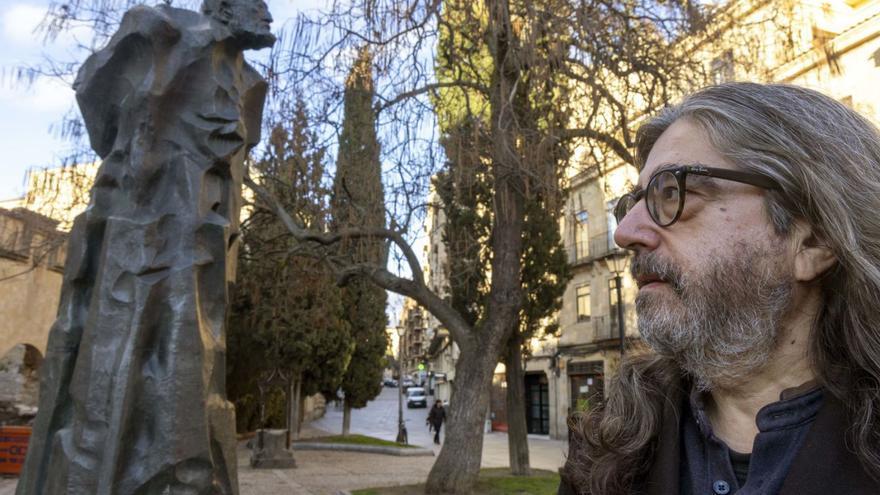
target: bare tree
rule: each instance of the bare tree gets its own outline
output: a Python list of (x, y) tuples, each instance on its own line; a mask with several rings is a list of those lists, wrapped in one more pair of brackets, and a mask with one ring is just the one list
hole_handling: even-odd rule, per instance
[[(483, 171), (490, 185), (491, 228), (489, 238), (490, 272), (484, 310), (473, 323), (425, 286), (421, 268), (401, 229), (349, 229), (332, 233), (307, 233), (291, 222), (289, 229), (304, 242), (332, 244), (348, 237), (384, 237), (395, 246), (409, 265), (409, 276), (392, 273), (382, 266), (359, 264), (338, 266), (340, 276), (361, 275), (389, 290), (412, 297), (441, 321), (461, 349), (450, 407), (450, 420), (445, 445), (427, 480), (428, 493), (467, 493), (476, 482), (482, 451), (482, 428), (488, 406), (488, 392), (493, 370), (518, 322), (524, 299), (520, 282), (526, 206), (534, 196), (551, 203), (560, 199), (560, 168), (570, 164), (539, 159), (574, 139), (583, 138), (631, 163), (629, 123), (621, 129), (620, 123), (664, 103), (684, 89), (699, 65), (669, 47), (679, 36), (694, 32), (695, 7), (686, 4), (548, 1), (528, 2), (489, 0), (475, 4), (464, 2), (369, 2), (340, 6), (317, 19), (303, 21), (290, 45), (289, 76), (302, 87), (311, 87), (332, 98), (340, 76), (332, 61), (362, 43), (372, 45), (377, 66), (377, 107), (391, 180), (392, 206), (407, 205), (394, 220), (408, 220), (416, 191), (393, 177), (426, 177), (436, 170), (433, 156), (443, 156), (430, 141), (437, 116), (484, 122), (489, 142)], [(548, 100), (570, 98), (574, 92), (579, 114), (571, 122), (534, 116)], [(448, 33), (442, 46), (443, 70), (435, 72), (430, 51), (444, 30)], [(324, 100), (325, 108), (334, 109), (337, 100)]]

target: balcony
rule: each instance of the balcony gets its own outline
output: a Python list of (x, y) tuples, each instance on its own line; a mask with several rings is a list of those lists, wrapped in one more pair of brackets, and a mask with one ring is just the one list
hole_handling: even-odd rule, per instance
[(29, 262), (35, 265), (39, 264), (56, 271), (63, 272), (66, 250), (67, 234), (56, 229), (57, 222), (36, 213), (20, 208), (12, 210), (0, 209), (0, 257), (22, 262)]
[(579, 265), (589, 263), (620, 251), (614, 242), (613, 237), (613, 232), (607, 231), (595, 236), (591, 236), (588, 240), (574, 243), (568, 246), (569, 263), (572, 265)]

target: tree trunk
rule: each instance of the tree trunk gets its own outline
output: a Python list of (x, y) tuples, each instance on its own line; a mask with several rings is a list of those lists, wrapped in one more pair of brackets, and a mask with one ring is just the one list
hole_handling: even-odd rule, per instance
[(346, 397), (344, 400), (344, 410), (343, 417), (342, 436), (348, 436), (350, 431), (351, 415), (351, 406), (349, 401)]
[(474, 330), (474, 339), (459, 343), (461, 354), (456, 365), (455, 383), (450, 403), (450, 419), (444, 445), (426, 481), (426, 494), (470, 494), (477, 480), (481, 461), (483, 440), (483, 425), (489, 401), (489, 390), (494, 369), (499, 360), (502, 347), (515, 327), (522, 304), (521, 268), (524, 216), (524, 165), (517, 153), (516, 119), (511, 98), (516, 89), (519, 73), (509, 44), (512, 31), (507, 3), (496, 0), (486, 0), (492, 37), (490, 47), (494, 61), (490, 98), (491, 112), (492, 162), (491, 171), (494, 189), (491, 242), (492, 253), (490, 290), (487, 298), (486, 317), (480, 328)]
[(426, 494), (469, 494), (476, 483), (481, 462), (483, 445), (483, 430), (489, 403), (489, 389), (496, 362), (497, 351), (476, 348), (462, 349), (456, 365), (456, 373), (449, 405), (445, 441), (426, 482)]
[(522, 366), (522, 346), (519, 337), (516, 333), (510, 337), (507, 346), (507, 352), (505, 360), (507, 385), (506, 400), (508, 423), (508, 439), (510, 466), (512, 474), (519, 476), (528, 476), (530, 472), (530, 466), (526, 418), (524, 373)]
[[(303, 401), (300, 396), (301, 384), (301, 374), (299, 374), (291, 380), (289, 390), (290, 402), (288, 408), (289, 413), (288, 422), (288, 427), (291, 441), (299, 439), (299, 427), (302, 420), (300, 403)], [(288, 443), (288, 448), (291, 446)]]

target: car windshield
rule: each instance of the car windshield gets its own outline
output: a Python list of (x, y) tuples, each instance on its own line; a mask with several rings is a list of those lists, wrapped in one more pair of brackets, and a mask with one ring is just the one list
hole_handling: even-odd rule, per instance
[(425, 392), (423, 388), (410, 388), (407, 392), (408, 396), (418, 396), (425, 395)]

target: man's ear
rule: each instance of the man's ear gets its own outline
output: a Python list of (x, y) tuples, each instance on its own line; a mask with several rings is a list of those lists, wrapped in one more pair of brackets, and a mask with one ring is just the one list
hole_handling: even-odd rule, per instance
[(810, 282), (820, 277), (836, 264), (838, 260), (836, 256), (824, 240), (818, 237), (810, 226), (802, 221), (796, 221), (792, 234), (793, 240), (797, 243), (794, 262), (794, 275), (796, 280), (800, 282)]

